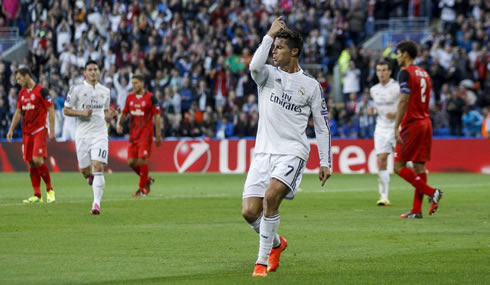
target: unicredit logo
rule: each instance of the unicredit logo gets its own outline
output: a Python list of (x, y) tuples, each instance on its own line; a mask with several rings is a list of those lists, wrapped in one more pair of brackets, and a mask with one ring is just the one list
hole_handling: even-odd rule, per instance
[(211, 155), (209, 145), (205, 142), (201, 140), (197, 141), (188, 141), (180, 141), (177, 145), (174, 152), (174, 163), (179, 173), (190, 172), (206, 172), (209, 167), (211, 160)]

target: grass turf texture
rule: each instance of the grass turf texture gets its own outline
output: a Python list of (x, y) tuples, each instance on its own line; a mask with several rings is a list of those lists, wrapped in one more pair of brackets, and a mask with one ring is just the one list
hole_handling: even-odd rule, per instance
[(106, 188), (101, 207), (101, 216), (89, 216), (92, 199), (92, 190), (78, 173), (52, 173), (57, 200), (55, 204), (24, 205), (20, 202), (32, 194), (28, 173), (0, 173), (0, 284), (46, 284), (75, 283), (121, 284), (327, 284), (480, 284), (488, 282), (490, 263), (489, 222), (490, 176), (474, 174), (428, 174), (429, 183), (442, 188), (445, 193), (438, 213), (429, 217), (427, 198), (423, 208), (424, 220), (403, 220), (398, 216), (410, 209), (413, 193), (411, 186), (393, 174), (390, 193), (391, 207), (379, 207), (375, 204), (378, 198), (376, 175), (334, 175), (322, 189), (316, 175), (305, 175), (301, 186), (302, 190), (293, 201), (284, 201), (281, 207), (281, 224), (279, 230), (289, 241), (288, 249), (284, 252), (279, 270), (260, 280), (250, 278), (258, 250), (258, 237), (241, 217), (241, 195), (245, 175), (191, 174), (180, 175), (151, 173), (157, 179), (149, 197), (131, 198), (137, 187), (137, 176), (129, 173), (106, 174)]

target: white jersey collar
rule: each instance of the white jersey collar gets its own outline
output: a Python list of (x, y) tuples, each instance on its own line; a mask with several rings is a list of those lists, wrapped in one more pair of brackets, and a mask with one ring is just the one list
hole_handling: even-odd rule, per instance
[(97, 88), (100, 84), (98, 81), (95, 86), (95, 87), (87, 82), (85, 79), (84, 82), (83, 80), (84, 85), (95, 88)]

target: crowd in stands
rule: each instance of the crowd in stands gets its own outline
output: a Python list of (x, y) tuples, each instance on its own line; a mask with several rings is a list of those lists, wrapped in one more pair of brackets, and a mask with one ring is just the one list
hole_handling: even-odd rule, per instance
[[(112, 108), (122, 110), (127, 96), (132, 90), (131, 74), (143, 74), (146, 79), (146, 88), (153, 93), (161, 107), (164, 137), (198, 137), (223, 138), (256, 136), (258, 121), (257, 89), (248, 71), (248, 65), (254, 52), (275, 17), (282, 15), (289, 26), (301, 32), (305, 43), (301, 63), (305, 70), (317, 78), (324, 90), (329, 109), (331, 131), (334, 136), (350, 138), (372, 138), (376, 119), (366, 111), (373, 105), (368, 89), (378, 82), (375, 73), (376, 62), (383, 57), (395, 62), (393, 45), (382, 51), (363, 49), (360, 43), (372, 34), (374, 21), (397, 17), (417, 16), (411, 0), (335, 0), (313, 1), (281, 0), (222, 0), (184, 1), (172, 0), (150, 1), (51, 0), (47, 1), (3, 0), (0, 16), (0, 26), (17, 26), (21, 34), (27, 39), (29, 52), (22, 62), (8, 62), (0, 58), (0, 137), (4, 138), (16, 107), (16, 100), (19, 89), (13, 72), (22, 65), (31, 68), (37, 82), (49, 88), (56, 110), (56, 132), (59, 140), (73, 139), (74, 119), (62, 116), (64, 99), (70, 87), (83, 81), (83, 66), (89, 60), (97, 60), (101, 68), (101, 83), (111, 89)], [(432, 34), (421, 42), (417, 63), (429, 72), (433, 81), (431, 112), (435, 135), (479, 136), (490, 102), (490, 0), (439, 0), (432, 6), (434, 18)], [(335, 101), (330, 84), (334, 65), (338, 62), (342, 73), (344, 100)], [(118, 137), (115, 120), (108, 122), (110, 137)], [(312, 120), (306, 131), (308, 136), (314, 137)], [(20, 138), (21, 134), (17, 129), (15, 136)], [(398, 73), (395, 65), (393, 77)]]

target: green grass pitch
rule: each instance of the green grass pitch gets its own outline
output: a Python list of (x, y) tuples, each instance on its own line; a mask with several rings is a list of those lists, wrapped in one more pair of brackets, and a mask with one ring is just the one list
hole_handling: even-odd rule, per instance
[(55, 204), (24, 205), (20, 202), (32, 194), (28, 173), (0, 173), (0, 284), (287, 284), (488, 284), (490, 277), (490, 176), (474, 174), (428, 174), (429, 184), (443, 188), (445, 195), (435, 216), (428, 216), (428, 202), (424, 201), (424, 218), (420, 220), (402, 220), (398, 216), (410, 209), (413, 192), (409, 184), (392, 174), (390, 195), (392, 207), (379, 207), (374, 204), (378, 198), (376, 175), (334, 175), (322, 189), (316, 175), (305, 175), (296, 200), (282, 202), (280, 233), (288, 239), (289, 247), (282, 255), (280, 268), (266, 279), (251, 279), (251, 275), (258, 250), (258, 236), (241, 217), (241, 194), (246, 175), (195, 174), (170, 174), (152, 173), (156, 180), (150, 196), (136, 199), (129, 196), (137, 189), (137, 175), (129, 173), (106, 174), (106, 187), (99, 216), (89, 216), (92, 199), (92, 190), (78, 173), (52, 173), (57, 200)]

